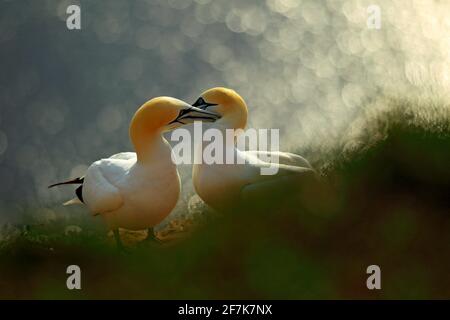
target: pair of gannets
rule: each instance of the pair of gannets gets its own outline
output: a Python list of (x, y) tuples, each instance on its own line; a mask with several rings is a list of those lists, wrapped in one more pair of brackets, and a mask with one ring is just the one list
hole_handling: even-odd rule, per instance
[[(148, 229), (148, 239), (155, 239), (153, 227), (160, 223), (175, 207), (180, 191), (180, 180), (176, 166), (171, 159), (171, 148), (162, 133), (196, 121), (215, 122), (213, 126), (219, 130), (234, 129), (245, 129), (248, 111), (245, 102), (235, 91), (224, 88), (214, 88), (204, 92), (194, 104), (190, 105), (178, 99), (167, 97), (154, 98), (140, 107), (131, 121), (129, 133), (136, 152), (120, 153), (93, 163), (88, 169), (84, 177), (52, 185), (50, 187), (63, 184), (82, 184), (76, 190), (77, 199), (71, 200), (66, 204), (82, 201), (94, 215), (100, 214), (104, 218), (109, 229), (113, 230), (117, 243), (121, 246), (118, 228), (137, 230)], [(268, 163), (257, 159), (269, 152), (247, 151), (238, 150), (234, 143), (223, 148), (233, 148), (237, 156), (251, 161), (244, 164), (196, 164), (193, 168), (193, 183), (196, 191), (205, 203), (217, 209), (223, 208), (225, 203), (236, 202), (250, 194), (274, 185), (279, 186), (287, 179), (299, 179), (302, 175), (315, 173), (306, 159), (291, 153), (276, 152), (280, 162), (278, 174), (269, 176), (261, 175), (260, 168)]]

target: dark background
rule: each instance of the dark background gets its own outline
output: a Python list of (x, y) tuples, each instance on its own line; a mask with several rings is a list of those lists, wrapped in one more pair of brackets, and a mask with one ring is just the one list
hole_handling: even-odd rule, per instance
[[(0, 280), (0, 297), (27, 298), (98, 298), (449, 298), (449, 264), (450, 226), (447, 197), (449, 184), (449, 100), (450, 40), (449, 5), (444, 1), (377, 1), (381, 9), (381, 30), (367, 29), (367, 7), (374, 1), (292, 1), (288, 0), (246, 1), (142, 1), (4, 1), (0, 1)], [(203, 90), (215, 86), (230, 86), (242, 95), (250, 108), (249, 127), (280, 129), (281, 148), (307, 156), (324, 178), (323, 184), (308, 184), (282, 200), (274, 195), (209, 223), (192, 238), (167, 250), (138, 246), (130, 257), (119, 256), (107, 243), (101, 223), (82, 208), (67, 208), (59, 205), (74, 195), (71, 187), (48, 191), (47, 184), (82, 174), (91, 162), (121, 151), (131, 151), (127, 126), (134, 111), (146, 100), (165, 94), (193, 102)], [(179, 205), (165, 224), (193, 212), (188, 204), (193, 194), (189, 165), (180, 168), (184, 188)], [(65, 266), (76, 261), (86, 273), (86, 288), (79, 294), (65, 289)], [(383, 273), (383, 291), (370, 293), (365, 287), (366, 266), (379, 263)], [(66, 29), (66, 6), (77, 3), (81, 6), (82, 30)], [(81, 226), (82, 233), (67, 235), (67, 225)]]

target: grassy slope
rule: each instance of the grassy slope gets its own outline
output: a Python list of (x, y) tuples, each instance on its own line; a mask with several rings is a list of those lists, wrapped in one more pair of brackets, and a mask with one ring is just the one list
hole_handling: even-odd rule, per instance
[[(58, 221), (40, 226), (32, 224), (29, 229), (3, 231), (3, 238), (0, 244), (0, 298), (446, 298), (450, 298), (450, 217), (447, 197), (450, 183), (450, 135), (448, 118), (439, 115), (440, 123), (429, 119), (427, 112), (420, 114), (410, 108), (409, 102), (390, 101), (396, 106), (373, 117), (365, 115), (357, 133), (353, 129), (332, 152), (326, 155), (328, 161), (318, 162), (324, 174), (323, 182), (307, 181), (297, 189), (283, 190), (255, 203), (245, 204), (221, 217), (212, 219), (184, 241), (161, 247), (145, 244), (134, 245), (128, 254), (118, 254), (101, 231), (86, 225), (80, 234), (64, 235), (66, 221)], [(83, 290), (76, 292), (65, 289), (65, 267), (71, 264), (79, 264), (83, 273)], [(365, 286), (367, 265), (380, 264), (382, 272), (382, 291), (368, 291)]]

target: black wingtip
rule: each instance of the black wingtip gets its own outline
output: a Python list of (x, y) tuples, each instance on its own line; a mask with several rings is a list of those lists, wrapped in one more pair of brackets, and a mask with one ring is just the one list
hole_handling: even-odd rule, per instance
[(48, 189), (49, 189), (56, 186), (70, 184), (83, 184), (84, 180), (84, 177), (77, 177), (77, 178), (67, 181), (56, 183), (49, 186), (48, 185)]

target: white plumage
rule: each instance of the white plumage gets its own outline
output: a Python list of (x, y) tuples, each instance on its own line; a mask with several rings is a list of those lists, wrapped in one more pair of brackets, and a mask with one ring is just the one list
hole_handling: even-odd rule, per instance
[(146, 102), (135, 114), (130, 125), (130, 137), (137, 153), (129, 152), (119, 153), (107, 158), (99, 160), (90, 165), (84, 177), (61, 183), (55, 184), (49, 187), (64, 184), (81, 184), (76, 191), (77, 196), (80, 201), (71, 200), (65, 204), (71, 204), (82, 201), (94, 215), (101, 215), (110, 229), (114, 231), (118, 244), (121, 246), (118, 228), (136, 230), (149, 229), (149, 237), (154, 237), (152, 227), (158, 224), (170, 213), (177, 203), (180, 191), (180, 179), (176, 167), (171, 158), (171, 147), (161, 133), (191, 123), (195, 120), (212, 121), (216, 120), (217, 116), (210, 112), (196, 108), (180, 100), (169, 97), (159, 97)]
[(180, 179), (176, 167), (170, 160), (170, 147), (167, 143), (162, 141), (166, 146), (166, 150), (162, 150), (154, 160), (143, 163), (138, 163), (136, 153), (125, 153), (117, 154), (109, 158), (97, 161), (90, 166), (86, 173), (83, 185), (83, 196), (85, 204), (93, 214), (101, 214), (110, 229), (116, 229), (120, 227), (132, 230), (145, 229), (157, 225), (170, 213), (175, 206), (180, 192)]
[[(244, 199), (250, 194), (254, 195), (269, 188), (281, 188), (289, 181), (299, 181), (308, 175), (316, 175), (314, 170), (306, 159), (296, 154), (282, 152), (256, 151), (246, 151), (238, 150), (234, 142), (224, 146), (223, 154), (236, 154), (236, 160), (234, 164), (195, 164), (193, 168), (193, 182), (196, 192), (206, 203), (215, 208), (227, 207), (240, 200)], [(222, 118), (213, 124), (214, 128), (220, 130), (223, 136), (226, 136), (225, 129), (244, 129), (247, 121), (247, 107), (244, 101), (235, 91), (224, 88), (213, 88), (204, 92), (194, 105), (219, 114)], [(261, 175), (261, 168), (272, 166), (277, 166), (278, 172), (274, 175)], [(273, 158), (275, 154), (278, 158), (278, 164), (271, 164), (263, 160), (268, 156)], [(204, 149), (202, 144), (197, 151), (201, 153)]]

